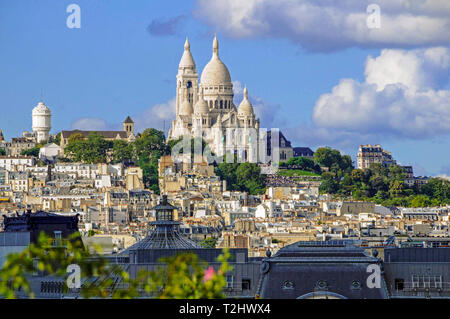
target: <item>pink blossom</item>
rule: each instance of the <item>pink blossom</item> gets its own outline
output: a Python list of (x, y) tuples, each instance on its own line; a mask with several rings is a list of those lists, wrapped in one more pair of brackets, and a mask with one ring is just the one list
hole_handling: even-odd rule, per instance
[(209, 266), (208, 269), (206, 269), (204, 273), (204, 277), (203, 281), (207, 281), (211, 279), (215, 275), (215, 271), (213, 267), (211, 266)]

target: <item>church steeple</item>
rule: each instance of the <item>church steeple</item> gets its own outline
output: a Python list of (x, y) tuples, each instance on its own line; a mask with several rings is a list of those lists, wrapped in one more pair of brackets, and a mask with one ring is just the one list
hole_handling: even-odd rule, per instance
[[(194, 106), (197, 100), (198, 84), (198, 74), (196, 70), (196, 66), (190, 50), (190, 43), (187, 36), (184, 45), (184, 51), (180, 61), (178, 70), (177, 79), (177, 115), (181, 115), (182, 110), (181, 110), (186, 94), (187, 96), (188, 102)], [(184, 111), (188, 111), (186, 107)]]
[(181, 59), (179, 65), (179, 69), (189, 69), (194, 72), (196, 72), (196, 66), (194, 60), (190, 51), (190, 44), (188, 39), (186, 36), (186, 40), (184, 46), (184, 51)]

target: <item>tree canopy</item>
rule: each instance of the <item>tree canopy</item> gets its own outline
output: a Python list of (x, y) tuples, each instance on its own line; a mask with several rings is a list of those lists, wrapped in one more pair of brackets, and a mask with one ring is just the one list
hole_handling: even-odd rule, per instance
[(245, 191), (253, 195), (259, 194), (263, 194), (265, 191), (265, 180), (262, 174), (259, 166), (255, 163), (237, 163), (236, 157), (234, 163), (227, 163), (226, 159), (216, 167), (216, 174), (223, 180), (227, 181), (227, 189), (232, 190)]
[(21, 155), (26, 156), (30, 156), (39, 157), (40, 148), (39, 146), (35, 146), (35, 147), (27, 149), (21, 151)]
[[(225, 274), (232, 269), (228, 262), (230, 255), (226, 248), (217, 260), (221, 264), (217, 271), (210, 267), (193, 253), (181, 254), (159, 260), (165, 265), (153, 271), (143, 270), (139, 271), (136, 278), (131, 278), (123, 268), (115, 264), (110, 263), (107, 258), (103, 257), (98, 250), (91, 252), (83, 246), (78, 233), (73, 234), (69, 239), (63, 240), (58, 246), (54, 246), (54, 239), (42, 232), (36, 244), (32, 243), (22, 252), (9, 254), (0, 272), (0, 296), (10, 299), (17, 298), (20, 290), (31, 298), (35, 298), (28, 278), (34, 274), (49, 275), (59, 277), (67, 281), (67, 270), (69, 266), (79, 266), (81, 279), (79, 291), (82, 297), (87, 299), (92, 298), (122, 299), (137, 298), (144, 292), (149, 296), (160, 298), (226, 298), (223, 289), (226, 285)], [(63, 292), (67, 293), (69, 289), (67, 285), (63, 285)], [(121, 282), (121, 288), (117, 288), (117, 282)]]
[(64, 153), (75, 161), (80, 161), (86, 163), (93, 164), (102, 163), (106, 163), (107, 159), (107, 154), (108, 150), (112, 147), (113, 143), (110, 141), (105, 140), (102, 136), (95, 132), (91, 132), (88, 136), (88, 138), (84, 139), (81, 133), (75, 133), (70, 136), (68, 140), (68, 144), (64, 147)]
[(436, 206), (450, 203), (450, 181), (439, 178), (432, 178), (425, 184), (421, 186), (414, 185), (410, 187), (405, 183), (406, 175), (404, 168), (397, 165), (393, 165), (389, 167), (385, 167), (378, 163), (373, 163), (369, 169), (353, 169), (349, 174), (347, 170), (341, 178), (333, 172), (322, 173), (322, 182), (320, 188), (321, 193), (336, 194), (342, 196), (351, 196), (357, 200), (367, 200), (388, 206), (406, 206), (417, 207)]

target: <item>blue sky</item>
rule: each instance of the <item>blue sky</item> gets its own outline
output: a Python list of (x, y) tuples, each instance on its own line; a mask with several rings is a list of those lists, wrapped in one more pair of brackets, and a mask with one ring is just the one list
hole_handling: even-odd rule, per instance
[[(210, 58), (212, 37), (217, 32), (220, 44), (220, 56), (229, 69), (236, 88), (236, 104), (241, 97), (240, 87), (245, 84), (264, 127), (279, 127), (295, 146), (333, 146), (354, 157), (360, 143), (381, 143), (400, 163), (414, 165), (417, 175), (450, 175), (450, 125), (448, 67), (450, 36), (442, 26), (442, 21), (449, 21), (450, 9), (444, 2), (436, 1), (437, 5), (404, 7), (403, 1), (380, 1), (382, 24), (379, 30), (365, 30), (361, 25), (367, 15), (365, 1), (348, 1), (339, 7), (330, 0), (312, 1), (249, 1), (244, 4), (236, 0), (183, 1), (61, 0), (19, 1), (5, 0), (0, 2), (0, 95), (2, 99), (0, 127), (8, 139), (31, 129), (31, 110), (38, 103), (43, 92), (44, 101), (52, 110), (52, 132), (73, 128), (114, 129), (129, 115), (136, 121), (139, 128), (149, 127), (168, 128), (173, 117), (173, 100), (176, 85), (175, 78), (186, 35), (189, 39), (199, 75)], [(74, 3), (81, 7), (81, 29), (70, 29), (66, 26), (67, 6)], [(408, 31), (408, 23), (413, 29), (417, 21), (406, 21), (400, 26), (394, 22), (405, 16), (420, 19), (425, 16), (430, 26)], [(370, 56), (373, 63), (366, 63)]]

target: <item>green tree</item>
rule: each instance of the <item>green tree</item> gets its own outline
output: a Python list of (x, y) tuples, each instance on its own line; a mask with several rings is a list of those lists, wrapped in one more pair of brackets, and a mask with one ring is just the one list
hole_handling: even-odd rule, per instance
[(395, 180), (390, 181), (389, 192), (390, 193), (392, 197), (396, 197), (400, 196), (403, 192), (403, 181)]
[(204, 248), (215, 248), (217, 243), (217, 239), (210, 237), (207, 238), (201, 242), (200, 241), (200, 245)]
[(432, 203), (430, 199), (427, 195), (416, 195), (411, 201), (410, 207), (427, 207), (431, 206)]
[(153, 128), (149, 128), (144, 130), (139, 138), (137, 138), (134, 142), (135, 153), (139, 161), (143, 158), (150, 158), (150, 156), (153, 152), (158, 151), (160, 155), (168, 153), (168, 147), (165, 141), (165, 137), (164, 132), (158, 130)]
[(88, 163), (107, 163), (107, 152), (112, 146), (112, 142), (105, 140), (102, 136), (95, 132), (91, 132), (88, 136), (86, 143), (87, 148), (84, 150), (82, 158), (83, 162)]
[(239, 190), (239, 186), (237, 182), (237, 180), (236, 171), (240, 164), (236, 162), (236, 156), (234, 159), (233, 163), (227, 163), (227, 159), (226, 161), (227, 156), (232, 156), (229, 154), (227, 155), (226, 155), (223, 162), (219, 164), (215, 170), (216, 171), (216, 175), (220, 177), (221, 180), (225, 180), (227, 185), (228, 190)]
[(57, 133), (53, 141), (53, 143), (57, 144), (55, 145), (60, 145), (61, 141), (61, 132), (60, 132), (58, 133)]
[(404, 181), (406, 177), (405, 169), (402, 167), (398, 165), (391, 165), (388, 170), (390, 172), (388, 173), (390, 178), (391, 179), (399, 181)]
[(302, 157), (293, 157), (289, 159), (285, 164), (289, 165), (293, 165), (298, 166), (299, 169), (309, 171), (315, 171), (315, 165), (314, 161), (308, 158)]
[[(53, 239), (41, 232), (37, 244), (31, 244), (21, 252), (8, 255), (7, 259), (0, 272), (0, 296), (11, 299), (17, 297), (19, 291), (23, 291), (28, 297), (34, 298), (28, 278), (35, 273), (40, 273), (65, 278), (68, 265), (76, 264), (80, 266), (81, 278), (87, 279), (81, 284), (80, 292), (81, 296), (86, 299), (93, 298), (126, 299), (139, 297), (141, 292), (161, 298), (224, 298), (223, 289), (226, 283), (224, 275), (232, 269), (228, 262), (230, 255), (227, 249), (217, 259), (220, 264), (220, 268), (216, 271), (203, 262), (194, 254), (182, 254), (162, 259), (166, 266), (153, 271), (141, 270), (133, 280), (122, 267), (111, 263), (97, 251), (91, 252), (83, 246), (79, 234), (75, 234), (67, 240), (62, 241), (60, 245), (55, 247)], [(117, 282), (120, 282), (123, 288), (117, 288)], [(63, 292), (69, 291), (66, 284)]]
[(123, 140), (115, 140), (113, 143), (113, 150), (112, 148), (113, 156), (113, 162), (116, 163), (131, 161), (133, 157), (133, 145)]
[(253, 195), (259, 194), (263, 194), (265, 191), (265, 182), (263, 177), (261, 174), (261, 170), (259, 166), (254, 163), (244, 162), (246, 163), (240, 163), (236, 171), (236, 178), (237, 184), (241, 190), (246, 191)]
[(226, 297), (222, 289), (226, 286), (225, 274), (233, 269), (228, 262), (230, 255), (226, 249), (223, 254), (217, 258), (221, 265), (217, 271), (211, 266), (207, 268), (207, 264), (199, 259), (196, 254), (182, 254), (167, 258), (161, 260), (166, 263), (167, 267), (160, 267), (158, 270), (151, 274), (150, 289), (154, 291), (158, 291), (157, 296), (162, 299), (213, 299)]
[(0, 156), (5, 156), (6, 154), (6, 152), (4, 148), (0, 148)]
[(39, 146), (35, 146), (35, 147), (27, 149), (21, 151), (21, 155), (26, 156), (40, 157), (39, 156), (40, 148)]
[(74, 133), (68, 138), (68, 142), (64, 149), (64, 153), (72, 159), (73, 161), (78, 162), (82, 161), (83, 159), (84, 150), (87, 148), (87, 144), (84, 140), (83, 135), (80, 133)]
[(340, 164), (341, 158), (340, 152), (337, 150), (332, 149), (329, 147), (319, 147), (314, 154), (314, 161), (321, 165), (322, 166), (330, 168), (333, 164), (334, 163)]
[(364, 178), (364, 171), (360, 169), (354, 169), (353, 171), (352, 169), (351, 175), (353, 183), (357, 184), (361, 184), (363, 182)]
[(152, 190), (156, 193), (159, 194), (158, 161), (161, 156), (165, 154), (170, 154), (170, 148), (168, 144), (166, 144), (164, 132), (152, 128), (144, 130), (140, 137), (135, 140), (133, 144), (134, 150), (134, 157), (143, 172), (143, 180), (146, 187)]
[(319, 187), (319, 191), (322, 193), (336, 194), (339, 189), (339, 184), (337, 180), (336, 182), (335, 176), (333, 173), (329, 172), (324, 172), (322, 175), (321, 183)]
[(450, 204), (450, 181), (440, 178), (431, 178), (428, 182), (420, 187), (418, 191), (422, 194), (426, 195), (432, 198), (438, 199), (441, 203)]

